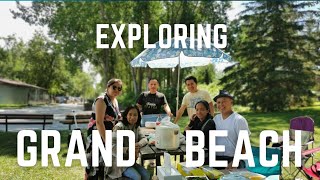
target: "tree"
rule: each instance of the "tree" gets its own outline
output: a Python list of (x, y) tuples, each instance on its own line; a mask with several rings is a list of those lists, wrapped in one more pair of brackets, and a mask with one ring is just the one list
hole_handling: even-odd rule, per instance
[(25, 66), (25, 61), (23, 55), (25, 52), (25, 46), (24, 42), (20, 39), (16, 39), (16, 37), (14, 36), (9, 36), (8, 37), (4, 37), (0, 38), (2, 39), (4, 43), (4, 47), (0, 49), (2, 49), (0, 65), (0, 76), (3, 77), (14, 80), (18, 80), (24, 77), (23, 70)]
[(215, 70), (214, 65), (210, 64), (210, 65), (199, 67), (197, 67), (193, 68), (192, 74), (196, 77), (197, 77), (198, 81), (206, 84), (207, 85), (211, 83), (216, 79), (215, 76)]
[(235, 52), (234, 57), (240, 64), (226, 70), (226, 75), (220, 80), (226, 89), (234, 93), (238, 103), (245, 105), (250, 105), (252, 109), (266, 111), (279, 111), (294, 105), (300, 105), (306, 102), (311, 96), (310, 90), (314, 84), (314, 74), (311, 69), (314, 63), (311, 59), (316, 59), (318, 55), (305, 48), (306, 44), (315, 42), (309, 34), (302, 33), (304, 26), (305, 15), (312, 13), (304, 8), (314, 5), (314, 2), (269, 1), (260, 1), (248, 3), (240, 18), (240, 31), (234, 48)]
[(86, 73), (79, 70), (77, 70), (77, 71), (73, 77), (71, 79), (71, 84), (72, 88), (68, 91), (68, 93), (74, 96), (80, 97), (81, 96), (85, 99), (94, 97), (94, 89), (92, 85), (93, 84), (93, 80), (90, 76), (90, 75)]
[[(81, 66), (83, 61), (88, 60), (95, 65), (96, 69), (101, 75), (105, 84), (108, 79), (116, 76), (122, 79), (125, 85), (125, 90), (134, 91), (137, 95), (142, 89), (145, 77), (157, 77), (163, 85), (165, 81), (167, 87), (171, 87), (177, 83), (177, 71), (172, 72), (171, 69), (159, 70), (153, 70), (149, 68), (135, 68), (130, 67), (129, 62), (143, 50), (144, 37), (142, 36), (140, 40), (135, 42), (134, 48), (130, 49), (113, 48), (105, 49), (100, 49), (96, 48), (96, 24), (115, 24), (119, 26), (122, 24), (139, 24), (142, 28), (144, 24), (149, 24), (149, 43), (153, 43), (157, 42), (159, 37), (158, 30), (160, 24), (168, 24), (172, 25), (180, 23), (188, 26), (191, 24), (214, 23), (217, 18), (221, 23), (226, 17), (226, 9), (230, 7), (230, 2), (213, 3), (191, 2), (158, 2), (154, 1), (146, 2), (108, 2), (102, 1), (98, 2), (33, 2), (31, 7), (26, 7), (17, 2), (18, 11), (12, 12), (16, 18), (21, 18), (30, 24), (43, 25), (48, 25), (50, 35), (61, 48), (67, 64), (67, 68), (75, 74), (77, 67)], [(111, 27), (102, 31), (108, 34), (108, 38), (104, 39), (103, 43), (112, 44), (115, 35)], [(121, 36), (127, 46), (128, 38), (128, 30), (126, 27)], [(184, 69), (180, 72), (182, 77), (191, 71), (190, 69)], [(213, 6), (209, 9), (205, 9), (206, 4)]]

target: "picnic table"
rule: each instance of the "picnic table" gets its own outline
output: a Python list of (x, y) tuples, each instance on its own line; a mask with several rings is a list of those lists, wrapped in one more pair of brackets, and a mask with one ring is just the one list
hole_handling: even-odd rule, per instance
[[(86, 113), (88, 114), (76, 114), (77, 125), (78, 124), (88, 124), (90, 120), (91, 116), (91, 112), (90, 114)], [(66, 119), (59, 121), (63, 124), (68, 124), (69, 128), (70, 131), (71, 129), (71, 127), (74, 123), (75, 125), (74, 116), (73, 114), (67, 114), (65, 118)]]
[(1, 113), (0, 116), (0, 124), (4, 124), (5, 126), (5, 131), (8, 132), (8, 125), (11, 124), (19, 125), (22, 124), (27, 124), (31, 125), (38, 124), (42, 124), (43, 128), (44, 131), (45, 129), (45, 125), (54, 123), (53, 122), (54, 116), (53, 114), (40, 114), (22, 113)]
[(144, 163), (144, 160), (156, 159), (156, 166), (161, 166), (160, 157), (166, 152), (170, 154), (171, 155), (179, 155), (180, 157), (180, 162), (183, 162), (184, 160), (184, 156), (186, 153), (186, 149), (185, 145), (180, 145), (180, 147), (178, 149), (174, 150), (162, 150), (157, 148), (153, 145), (148, 144), (140, 149), (140, 153), (141, 165), (145, 164)]

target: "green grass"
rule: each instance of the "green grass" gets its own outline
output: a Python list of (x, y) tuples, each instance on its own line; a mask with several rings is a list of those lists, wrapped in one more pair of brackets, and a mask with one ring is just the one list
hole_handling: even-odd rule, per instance
[[(73, 179), (83, 179), (84, 175), (84, 170), (81, 166), (79, 160), (73, 161), (72, 167), (65, 167), (64, 165), (66, 160), (65, 155), (67, 152), (67, 139), (69, 131), (60, 131), (61, 137), (61, 150), (59, 154), (60, 167), (53, 167), (51, 160), (48, 167), (41, 167), (41, 158), (40, 132), (37, 130), (38, 139), (37, 143), (33, 143), (38, 149), (38, 157), (36, 166), (32, 167), (20, 167), (17, 162), (17, 133), (13, 132), (0, 132), (0, 161), (1, 165), (0, 172), (0, 179)], [(287, 111), (274, 113), (256, 113), (248, 111), (246, 108), (238, 108), (246, 111), (238, 112), (241, 114), (247, 119), (251, 133), (250, 139), (252, 145), (259, 145), (259, 135), (262, 130), (276, 130), (281, 137), (283, 130), (288, 130), (290, 119), (297, 116), (309, 116), (313, 118), (316, 124), (315, 133), (316, 146), (319, 146), (320, 132), (320, 128), (318, 128), (320, 124), (318, 117), (320, 117), (320, 104), (315, 104), (317, 105), (301, 108), (299, 108)], [(188, 117), (184, 117), (178, 122), (182, 132), (188, 121)], [(320, 153), (315, 156), (315, 160), (320, 160)], [(28, 157), (26, 154), (26, 160)]]
[[(84, 175), (84, 170), (81, 165), (79, 160), (74, 160), (71, 167), (66, 167), (64, 166), (66, 158), (65, 158), (67, 151), (67, 139), (69, 131), (60, 131), (61, 139), (61, 150), (58, 156), (60, 164), (60, 167), (54, 167), (49, 155), (49, 167), (42, 167), (41, 162), (41, 146), (40, 131), (37, 131), (37, 143), (26, 143), (29, 141), (27, 137), (25, 140), (25, 146), (32, 145), (37, 147), (37, 164), (33, 167), (19, 167), (17, 160), (17, 132), (0, 132), (0, 140), (1, 144), (0, 151), (0, 163), (1, 161), (0, 175), (1, 179), (49, 179), (83, 179)], [(30, 156), (26, 154), (25, 159), (27, 160)], [(49, 143), (49, 147), (52, 147), (52, 143)]]
[(0, 104), (0, 108), (5, 109), (20, 108), (29, 106), (26, 104)]

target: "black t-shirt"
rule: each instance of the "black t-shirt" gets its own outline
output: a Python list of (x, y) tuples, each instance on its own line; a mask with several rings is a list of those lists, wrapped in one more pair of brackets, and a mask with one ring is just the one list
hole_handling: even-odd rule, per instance
[(161, 106), (167, 104), (167, 102), (166, 98), (164, 94), (159, 92), (156, 92), (156, 94), (152, 94), (148, 91), (149, 92), (145, 92), (141, 93), (137, 100), (137, 104), (141, 105), (142, 107), (142, 111), (144, 115), (151, 114), (160, 114), (161, 108)]
[[(190, 130), (199, 130), (203, 131), (205, 138), (205, 147), (209, 149), (209, 134), (210, 130), (216, 130), (216, 128), (215, 124), (210, 115), (208, 115), (206, 119), (202, 123), (199, 118), (196, 117), (194, 121), (190, 121), (188, 126), (191, 127)], [(194, 141), (197, 141), (197, 139), (194, 139)], [(184, 134), (185, 136), (185, 131)]]

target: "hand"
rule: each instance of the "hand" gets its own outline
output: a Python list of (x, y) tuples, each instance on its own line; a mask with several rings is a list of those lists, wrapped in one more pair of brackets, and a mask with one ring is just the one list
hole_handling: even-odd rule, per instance
[(149, 141), (150, 146), (151, 145), (155, 145), (155, 140), (151, 140), (153, 141)]
[(193, 121), (195, 120), (196, 116), (196, 114), (193, 114), (190, 120)]
[(226, 168), (227, 170), (236, 169), (235, 167), (232, 167), (232, 161), (231, 161)]
[(139, 156), (140, 148), (139, 144), (137, 142), (135, 145), (135, 160), (137, 160)]
[(105, 115), (104, 120), (107, 121), (113, 121), (114, 119), (114, 117), (107, 115)]
[(169, 113), (166, 114), (171, 118), (174, 116), (171, 112)]

